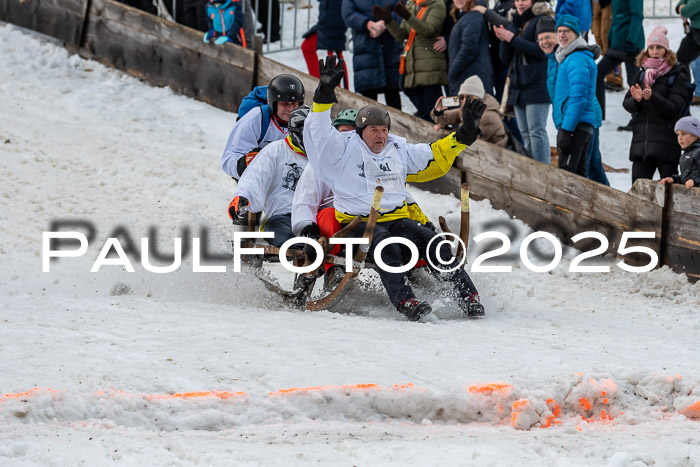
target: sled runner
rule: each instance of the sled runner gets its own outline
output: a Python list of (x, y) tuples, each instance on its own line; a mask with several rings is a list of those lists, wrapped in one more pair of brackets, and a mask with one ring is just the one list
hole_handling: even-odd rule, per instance
[[(242, 247), (255, 247), (264, 250), (263, 256), (253, 256), (246, 263), (253, 268), (255, 276), (265, 285), (266, 289), (277, 294), (294, 307), (311, 311), (330, 310), (341, 301), (350, 289), (353, 282), (362, 269), (374, 269), (374, 264), (366, 260), (369, 244), (359, 246), (352, 260), (352, 270), (346, 273), (338, 284), (319, 298), (311, 299), (311, 294), (317, 279), (323, 276), (323, 264), (314, 270), (303, 274), (296, 274), (292, 290), (283, 289), (262, 267), (263, 263), (272, 263), (279, 262), (279, 247), (252, 241), (241, 243)], [(461, 215), (459, 237), (466, 248), (468, 244), (469, 230), (469, 185), (462, 182), (460, 207)], [(373, 237), (383, 193), (383, 189), (380, 185), (375, 191), (371, 210), (368, 217), (363, 237), (369, 240)], [(346, 267), (345, 254), (339, 255), (329, 254), (333, 246), (324, 236), (317, 240), (322, 247), (324, 255), (324, 263)], [(303, 251), (296, 249), (288, 249), (286, 255), (295, 266), (306, 266), (312, 263)], [(336, 233), (331, 238), (345, 238), (362, 222), (362, 217), (358, 216)], [(249, 213), (247, 229), (251, 232), (255, 230), (255, 213)], [(442, 231), (451, 234), (444, 217), (440, 216), (439, 223)], [(458, 256), (462, 254), (462, 244), (458, 245)]]

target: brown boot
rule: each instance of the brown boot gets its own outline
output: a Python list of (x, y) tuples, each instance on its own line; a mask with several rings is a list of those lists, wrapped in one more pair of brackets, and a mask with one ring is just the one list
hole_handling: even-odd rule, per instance
[(621, 71), (618, 66), (616, 69), (605, 77), (605, 86), (607, 90), (616, 91), (620, 91), (624, 90), (623, 84), (623, 80), (621, 75)]

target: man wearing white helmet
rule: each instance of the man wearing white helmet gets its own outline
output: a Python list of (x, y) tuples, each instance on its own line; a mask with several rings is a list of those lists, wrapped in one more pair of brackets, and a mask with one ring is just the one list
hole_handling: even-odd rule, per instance
[[(349, 222), (358, 215), (365, 216), (369, 215), (375, 187), (381, 185), (384, 189), (379, 218), (369, 249), (369, 257), (373, 258), (375, 246), (382, 240), (391, 237), (405, 237), (417, 246), (421, 259), (429, 259), (431, 264), (439, 264), (438, 255), (444, 260), (454, 259), (450, 247), (444, 244), (438, 249), (439, 241), (427, 246), (436, 233), (410, 218), (405, 183), (427, 181), (443, 176), (452, 165), (457, 155), (476, 140), (479, 134), (479, 121), (486, 105), (477, 98), (464, 106), (461, 126), (447, 137), (430, 144), (407, 144), (404, 138), (389, 134), (391, 120), (387, 110), (374, 104), (360, 109), (356, 121), (357, 133), (336, 131), (331, 124), (330, 109), (336, 100), (335, 89), (343, 75), (342, 59), (337, 65), (334, 55), (320, 64), (320, 82), (314, 95), (312, 111), (305, 123), (304, 134), (310, 166), (333, 192), (336, 217), (340, 223)], [(417, 300), (403, 273), (393, 273), (377, 268), (379, 275), (393, 305), (410, 320), (415, 321), (433, 311), (428, 303)], [(458, 268), (451, 272), (444, 272), (429, 266), (438, 278), (452, 282), (458, 295), (460, 307), (467, 317), (482, 317), (484, 311), (473, 283), (464, 269)], [(403, 265), (401, 249), (398, 244), (390, 244), (383, 249), (381, 257), (388, 266), (397, 267)], [(366, 224), (361, 224), (351, 236), (361, 237)]]

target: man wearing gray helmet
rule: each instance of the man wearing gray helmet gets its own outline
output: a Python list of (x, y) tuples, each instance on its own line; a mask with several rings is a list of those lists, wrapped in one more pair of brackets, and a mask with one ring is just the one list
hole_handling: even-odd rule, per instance
[[(391, 118), (386, 109), (377, 105), (369, 105), (360, 109), (356, 118), (356, 132), (339, 132), (331, 125), (330, 110), (336, 101), (335, 88), (339, 83), (343, 72), (342, 60), (337, 65), (334, 55), (320, 64), (320, 82), (314, 94), (312, 111), (306, 121), (304, 131), (310, 166), (333, 192), (336, 217), (341, 224), (348, 223), (357, 216), (369, 216), (375, 187), (380, 186), (384, 189), (378, 221), (370, 245), (368, 258), (373, 258), (376, 245), (386, 238), (401, 237), (409, 240), (417, 247), (420, 258), (428, 260), (429, 268), (439, 279), (451, 282), (454, 286), (460, 307), (465, 316), (477, 319), (485, 314), (475, 287), (465, 270), (459, 267), (452, 271), (443, 271), (432, 265), (449, 263), (451, 267), (456, 264), (449, 246), (433, 239), (437, 233), (410, 218), (407, 202), (406, 182), (428, 181), (444, 175), (452, 165), (456, 156), (478, 138), (480, 119), (486, 106), (480, 99), (474, 99), (464, 105), (461, 126), (448, 136), (430, 144), (410, 144), (403, 138), (390, 134)], [(393, 305), (411, 321), (416, 321), (433, 311), (429, 303), (417, 300), (403, 273), (390, 272), (378, 267), (377, 271)], [(386, 245), (381, 253), (381, 259), (390, 267), (403, 266), (402, 252), (398, 243)], [(362, 236), (365, 226), (363, 222), (350, 236)]]

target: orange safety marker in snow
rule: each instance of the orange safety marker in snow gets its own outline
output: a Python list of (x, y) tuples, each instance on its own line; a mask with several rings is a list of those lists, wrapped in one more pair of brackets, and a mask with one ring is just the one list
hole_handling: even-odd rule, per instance
[(539, 428), (547, 428), (554, 424), (561, 424), (561, 420), (555, 420), (561, 415), (561, 410), (559, 404), (550, 397), (546, 402), (549, 409), (550, 409), (551, 415), (546, 415), (544, 423)]
[(35, 387), (30, 390), (25, 392), (19, 393), (11, 393), (0, 396), (0, 401), (8, 399), (20, 399), (26, 397), (30, 397), (40, 392), (45, 392), (54, 393), (59, 391), (48, 388), (41, 388)]
[[(359, 390), (382, 390), (383, 388), (377, 384), (369, 383), (367, 384), (340, 385), (294, 388), (281, 389), (277, 391), (271, 392), (268, 394), (274, 396), (298, 392), (306, 392), (326, 390), (348, 390), (352, 391)], [(398, 389), (402, 390), (407, 389), (412, 389), (415, 387), (412, 382), (407, 384), (397, 385), (393, 385), (391, 389)]]
[(486, 393), (490, 394), (495, 392), (505, 394), (509, 393), (512, 386), (508, 384), (502, 383), (488, 383), (490, 384), (478, 385), (473, 385), (468, 388), (469, 393)]
[(700, 401), (697, 401), (691, 405), (681, 410), (680, 413), (691, 419), (700, 419)]

